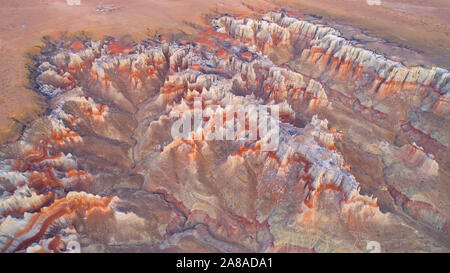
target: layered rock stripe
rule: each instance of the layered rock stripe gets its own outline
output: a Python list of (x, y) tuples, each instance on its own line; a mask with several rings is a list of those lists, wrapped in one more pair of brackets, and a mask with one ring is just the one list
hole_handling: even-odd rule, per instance
[[(257, 19), (224, 16), (211, 21), (212, 28), (201, 33), (195, 42), (150, 39), (137, 43), (118, 40), (63, 39), (49, 42), (36, 59), (33, 72), (36, 89), (48, 98), (49, 108), (46, 115), (31, 123), (18, 141), (1, 147), (0, 249), (4, 252), (71, 252), (70, 242), (79, 242), (82, 251), (221, 252), (291, 252), (366, 251), (365, 241), (379, 241), (384, 251), (448, 251), (448, 110), (449, 72), (440, 68), (408, 67), (367, 50), (355, 47), (335, 29), (301, 20), (282, 13), (271, 12)], [(217, 115), (233, 107), (262, 105), (280, 107), (280, 143), (276, 151), (260, 150), (262, 139), (226, 141), (209, 140), (205, 137), (215, 129)], [(201, 98), (203, 110), (210, 115), (201, 129), (192, 132), (193, 140), (173, 138), (169, 131), (180, 112), (192, 112), (195, 98)], [(380, 197), (376, 198), (360, 193), (361, 188)]]

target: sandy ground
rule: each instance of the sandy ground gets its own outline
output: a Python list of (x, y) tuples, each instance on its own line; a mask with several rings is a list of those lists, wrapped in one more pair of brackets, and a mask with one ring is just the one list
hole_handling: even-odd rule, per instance
[[(20, 134), (22, 126), (44, 110), (44, 99), (30, 90), (26, 76), (27, 53), (32, 52), (34, 47), (39, 44), (42, 36), (47, 35), (57, 36), (64, 31), (72, 32), (85, 31), (95, 38), (102, 38), (106, 35), (119, 36), (130, 34), (136, 39), (141, 39), (159, 29), (163, 31), (182, 31), (188, 34), (195, 34), (194, 24), (205, 25), (204, 15), (216, 11), (237, 14), (252, 14), (252, 9), (265, 10), (288, 7), (310, 14), (318, 15), (330, 20), (363, 28), (369, 33), (419, 51), (428, 56), (439, 66), (450, 68), (450, 1), (446, 0), (331, 0), (307, 0), (269, 1), (257, 0), (245, 1), (231, 0), (170, 0), (166, 1), (148, 0), (80, 0), (82, 5), (68, 5), (67, 0), (29, 0), (21, 2), (14, 0), (0, 0), (0, 56), (2, 63), (0, 70), (0, 143), (15, 140)], [(118, 8), (111, 11), (101, 11), (97, 9), (101, 4), (105, 8), (113, 6)]]

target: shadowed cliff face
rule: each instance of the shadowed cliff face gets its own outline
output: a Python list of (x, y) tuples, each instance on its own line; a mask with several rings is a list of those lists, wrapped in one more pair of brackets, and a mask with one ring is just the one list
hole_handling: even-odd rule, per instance
[[(36, 60), (33, 72), (36, 91), (48, 96), (48, 113), (26, 128), (20, 140), (2, 147), (0, 169), (0, 250), (4, 252), (71, 252), (75, 243), (83, 251), (222, 252), (299, 252), (366, 251), (366, 241), (379, 241), (383, 251), (448, 251), (450, 245), (448, 223), (448, 94), (450, 74), (444, 69), (410, 68), (353, 45), (332, 28), (314, 24), (278, 13), (268, 13), (259, 20), (245, 18), (219, 17), (211, 22), (212, 27), (199, 35), (194, 44), (183, 41), (145, 40), (138, 44), (121, 40), (98, 41), (87, 39), (50, 41)], [(214, 130), (217, 117), (231, 107), (260, 105), (278, 106), (280, 110), (279, 146), (273, 151), (261, 150), (262, 139), (210, 140), (206, 136)], [(201, 101), (202, 109), (210, 115), (202, 128), (192, 131), (193, 139), (187, 140), (171, 136), (171, 129), (180, 112), (193, 114), (196, 99)]]

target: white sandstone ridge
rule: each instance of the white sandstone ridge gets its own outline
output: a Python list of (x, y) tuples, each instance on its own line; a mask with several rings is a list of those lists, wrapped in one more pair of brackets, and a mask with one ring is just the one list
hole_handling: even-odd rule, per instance
[(76, 52), (70, 49), (61, 49), (54, 53), (50, 60), (52, 64), (60, 68), (65, 68), (73, 71), (76, 67), (83, 67), (88, 61), (93, 59), (99, 55), (102, 49), (102, 45), (99, 41), (91, 40), (85, 47), (81, 49)]
[(73, 227), (69, 227), (64, 229), (57, 235), (53, 237), (42, 239), (40, 242), (34, 243), (25, 250), (26, 253), (49, 253), (53, 252), (72, 253), (81, 253), (81, 246), (80, 246), (78, 233), (76, 231)]
[(285, 16), (280, 13), (271, 12), (265, 15), (261, 21), (246, 18), (240, 19), (236, 19), (232, 17), (225, 16), (213, 21), (212, 22), (218, 32), (230, 34), (233, 37), (243, 41), (252, 45), (255, 49), (265, 43), (276, 44), (276, 40), (283, 42), (288, 42), (295, 35), (300, 35), (309, 39), (321, 39), (327, 35), (334, 35), (339, 36), (339, 32), (332, 28), (313, 24), (308, 22)]
[(361, 67), (374, 69), (379, 77), (388, 82), (392, 81), (401, 83), (405, 82), (414, 83), (424, 86), (430, 86), (439, 91), (441, 95), (446, 94), (450, 88), (450, 74), (447, 70), (436, 67), (429, 69), (418, 67), (409, 68), (398, 62), (387, 59), (386, 57), (365, 49), (354, 46), (352, 42), (344, 39), (338, 31), (330, 27), (311, 23), (290, 17), (282, 13), (271, 12), (263, 16), (263, 20), (259, 21), (248, 19), (237, 19), (225, 16), (211, 22), (218, 32), (226, 33), (239, 40), (250, 45), (256, 51), (261, 50), (264, 54), (266, 47), (263, 45), (270, 44), (270, 47), (277, 46), (284, 44), (289, 44), (294, 47), (300, 46), (300, 50), (301, 54), (299, 60), (302, 63), (309, 63), (313, 62), (320, 63), (320, 59), (329, 56), (336, 58), (342, 63), (351, 63)]
[(274, 66), (269, 69), (269, 74), (264, 82), (264, 87), (266, 92), (270, 92), (270, 98), (279, 101), (285, 100), (292, 101), (301, 101), (311, 109), (314, 109), (318, 107), (326, 107), (330, 105), (327, 95), (321, 83), (312, 79), (308, 81), (300, 74), (290, 70)]
[[(96, 218), (100, 221), (113, 217), (114, 213), (113, 204), (119, 200), (117, 197), (109, 198), (94, 195), (83, 192), (70, 192), (64, 197), (54, 202), (51, 206), (42, 208), (39, 212), (30, 213), (26, 212), (23, 214), (23, 218), (8, 217), (1, 219), (0, 226), (0, 252), (11, 252), (21, 250), (28, 240), (32, 242), (34, 237), (41, 237), (52, 234), (52, 227), (59, 227), (58, 234), (63, 236), (66, 235), (66, 228), (71, 228), (75, 221), (87, 222), (92, 221)], [(75, 212), (85, 211), (84, 219), (79, 217), (81, 216)]]
[(288, 69), (277, 66), (268, 59), (263, 57), (258, 57), (250, 62), (243, 61), (239, 58), (233, 56), (224, 60), (218, 60), (220, 66), (226, 68), (239, 72), (234, 75), (232, 80), (235, 85), (234, 88), (239, 87), (245, 95), (254, 94), (263, 100), (281, 102), (286, 101), (290, 104), (295, 102), (299, 102), (311, 110), (319, 108), (331, 107), (331, 102), (328, 101), (327, 94), (321, 83), (315, 80), (307, 78), (301, 74)]
[[(44, 203), (48, 203), (53, 198), (52, 194), (43, 195), (39, 195), (35, 192), (31, 190), (28, 186), (23, 184), (21, 184), (25, 186), (20, 187), (11, 195), (7, 195), (8, 193), (6, 192), (0, 203), (0, 217), (14, 213), (20, 213), (26, 211), (30, 211), (41, 208)], [(13, 181), (18, 177), (13, 177), (9, 176), (11, 177), (6, 177), (9, 181)], [(0, 172), (0, 176), (2, 175)], [(25, 180), (22, 181), (25, 182)]]
[[(301, 175), (312, 178), (312, 180), (304, 179), (299, 177), (301, 183), (308, 189), (304, 196), (302, 212), (304, 213), (315, 208), (321, 202), (316, 199), (321, 191), (333, 190), (336, 202), (336, 207), (342, 208), (342, 213), (357, 213), (370, 211), (369, 216), (378, 218), (383, 217), (379, 211), (375, 198), (359, 195), (359, 186), (354, 177), (345, 170), (345, 164), (341, 155), (324, 147), (330, 147), (334, 145), (335, 138), (339, 137), (339, 133), (329, 131), (327, 120), (321, 120), (314, 116), (309, 124), (305, 128), (299, 129), (285, 123), (280, 123), (279, 139), (279, 147), (270, 156), (278, 160), (267, 160), (269, 152), (259, 152), (258, 148), (264, 139), (256, 141), (246, 140), (241, 140), (237, 143), (243, 147), (236, 154), (230, 155), (225, 163), (227, 167), (223, 167), (233, 173), (245, 160), (253, 162), (263, 161), (261, 184), (268, 183), (268, 179), (276, 179), (282, 188), (284, 183), (289, 184), (290, 178), (285, 176), (294, 168), (293, 162), (300, 157), (311, 165)], [(256, 106), (262, 102), (253, 95), (237, 96), (231, 93), (232, 83), (228, 80), (219, 78), (215, 75), (199, 82), (197, 72), (185, 71), (171, 76), (169, 80), (175, 82), (179, 79), (190, 79), (198, 83), (207, 84), (202, 93), (190, 90), (186, 96), (201, 97), (204, 110), (210, 117), (204, 126), (192, 130), (192, 139), (198, 139), (195, 143), (186, 143), (176, 139), (163, 148), (162, 158), (173, 149), (180, 153), (188, 153), (193, 156), (189, 160), (189, 164), (196, 164), (195, 154), (210, 154), (210, 144), (206, 141), (213, 128), (217, 130), (215, 117), (226, 111), (224, 106), (242, 105), (247, 107), (252, 105)], [(169, 107), (169, 116), (177, 116), (181, 113), (190, 112), (190, 116), (194, 115), (192, 100), (189, 102), (182, 99), (180, 103)], [(280, 112), (295, 114), (287, 103), (278, 104), (281, 108)], [(318, 86), (313, 81), (311, 89), (317, 88), (321, 92)], [(265, 221), (262, 214), (258, 221)], [(199, 145), (198, 152), (194, 148)], [(178, 158), (184, 158), (181, 154)], [(278, 161), (278, 165), (273, 162)]]

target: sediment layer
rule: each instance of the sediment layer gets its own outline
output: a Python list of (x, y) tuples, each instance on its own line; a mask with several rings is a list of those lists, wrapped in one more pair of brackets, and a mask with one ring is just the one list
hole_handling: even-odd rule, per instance
[[(71, 252), (71, 242), (79, 243), (82, 251), (150, 251), (154, 252), (213, 251), (233, 252), (316, 251), (366, 251), (366, 241), (379, 241), (385, 251), (448, 251), (448, 136), (447, 132), (449, 73), (443, 69), (410, 68), (366, 50), (354, 47), (332, 28), (313, 24), (278, 13), (268, 13), (260, 21), (222, 17), (212, 21), (213, 28), (202, 33), (195, 42), (146, 40), (138, 44), (111, 39), (104, 41), (81, 39), (52, 41), (36, 60), (33, 73), (36, 90), (48, 97), (49, 111), (26, 128), (20, 140), (2, 147), (0, 171), (0, 249), (5, 252)], [(207, 137), (215, 131), (217, 120), (235, 107), (279, 106), (279, 145), (271, 151), (261, 149), (265, 139), (214, 140)], [(194, 114), (194, 103), (199, 100), (207, 117), (203, 126), (192, 131), (189, 140), (171, 136), (171, 129), (181, 112)], [(379, 198), (359, 193), (362, 188)]]

